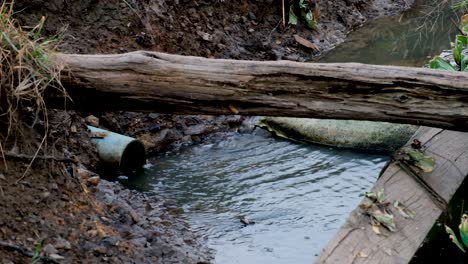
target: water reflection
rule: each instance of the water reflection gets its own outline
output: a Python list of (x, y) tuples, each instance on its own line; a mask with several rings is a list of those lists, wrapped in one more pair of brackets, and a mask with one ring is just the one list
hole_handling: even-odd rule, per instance
[(418, 67), (424, 65), (431, 58), (436, 55), (440, 54), (441, 51), (450, 47), (450, 43), (457, 32), (455, 27), (451, 21), (451, 17), (457, 21), (456, 15), (452, 10), (450, 6), (451, 1), (437, 1), (417, 0), (412, 8), (401, 15), (381, 18), (371, 21), (363, 27), (352, 33), (350, 35), (346, 42), (335, 49), (328, 54), (320, 61), (325, 62), (355, 62), (384, 65), (416, 66)]

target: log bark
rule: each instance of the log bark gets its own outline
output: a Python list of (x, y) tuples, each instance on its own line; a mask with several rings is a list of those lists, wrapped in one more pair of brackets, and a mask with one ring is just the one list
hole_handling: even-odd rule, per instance
[(113, 110), (122, 110), (185, 114), (231, 114), (365, 120), (404, 123), (468, 131), (468, 74), (419, 68), (368, 65), (352, 63), (331, 64), (319, 63), (300, 63), (287, 61), (269, 62), (225, 60), (182, 56), (151, 52), (141, 51), (116, 55), (79, 55), (59, 54), (55, 55), (55, 61), (65, 66), (61, 79), (76, 106), (90, 111)]

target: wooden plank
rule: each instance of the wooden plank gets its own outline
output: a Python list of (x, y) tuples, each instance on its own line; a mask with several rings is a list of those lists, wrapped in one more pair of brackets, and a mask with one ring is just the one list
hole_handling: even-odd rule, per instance
[[(446, 208), (435, 201), (434, 197), (413, 177), (409, 175), (393, 161), (385, 169), (373, 188), (373, 192), (384, 188), (387, 201), (392, 202), (398, 200), (416, 212), (416, 217), (412, 219), (406, 219), (394, 211), (397, 232), (392, 233), (381, 227), (383, 235), (378, 235), (372, 231), (368, 216), (364, 215), (362, 209), (357, 207), (352, 213), (333, 239), (329, 241), (316, 262), (321, 263), (408, 263), (420, 246), (437, 219)], [(468, 133), (457, 132), (423, 127), (413, 137), (421, 141), (427, 148), (426, 152), (435, 158), (436, 166), (434, 171), (422, 176), (426, 183), (443, 199), (448, 203), (468, 173)]]
[[(226, 60), (173, 55), (153, 52), (140, 51), (125, 54), (107, 55), (82, 55), (56, 54), (54, 58), (58, 64), (65, 65), (61, 79), (71, 97), (75, 103), (75, 107), (81, 107), (88, 111), (103, 110), (120, 110), (165, 112), (183, 114), (228, 114), (303, 117), (381, 121), (422, 125), (468, 131), (468, 74), (464, 73), (405, 67), (368, 65), (352, 63), (329, 64), (323, 63), (300, 63), (288, 61), (267, 62)], [(63, 105), (63, 99), (58, 101)]]

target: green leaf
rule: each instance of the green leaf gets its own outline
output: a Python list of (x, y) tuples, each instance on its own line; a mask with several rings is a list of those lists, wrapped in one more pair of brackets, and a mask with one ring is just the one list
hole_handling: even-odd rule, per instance
[(305, 1), (303, 0), (299, 0), (299, 5), (300, 9), (308, 9), (308, 4), (303, 2)]
[(457, 45), (457, 43), (453, 49), (452, 48), (452, 52), (455, 62), (459, 65), (460, 65), (462, 60), (462, 54), (463, 46), (461, 45)]
[(451, 65), (440, 57), (436, 57), (430, 61), (430, 68), (432, 69), (445, 70), (452, 71), (456, 71), (456, 69)]
[(456, 246), (464, 253), (465, 253), (465, 250), (462, 244), (460, 243), (452, 229), (446, 225), (445, 224), (445, 228), (448, 235), (449, 233), (449, 237)]
[(370, 199), (377, 203), (382, 204), (384, 202), (385, 198), (384, 190), (383, 188), (376, 192), (365, 192), (365, 196)]
[(373, 219), (374, 219), (382, 225), (386, 227), (389, 231), (394, 232), (396, 231), (396, 224), (395, 224), (393, 219), (394, 219), (393, 215), (390, 214), (386, 212), (383, 212), (379, 209), (375, 209), (369, 212), (369, 213)]
[(465, 49), (461, 51), (461, 53), (460, 58), (461, 56), (460, 69), (462, 71), (466, 71), (468, 64), (468, 49)]
[(461, 238), (462, 241), (465, 246), (468, 247), (468, 215), (464, 214), (463, 213), (461, 220), (461, 222), (459, 226), (459, 230)]
[(317, 25), (315, 20), (314, 19), (312, 11), (309, 10), (305, 15), (304, 17), (306, 21), (307, 27), (313, 30), (315, 30), (317, 29)]
[(413, 160), (415, 166), (419, 168), (424, 172), (429, 172), (433, 171), (434, 167), (435, 167), (435, 163), (433, 158), (425, 155), (422, 153), (418, 151), (413, 152), (409, 153), (410, 158)]
[(298, 21), (298, 18), (294, 12), (294, 9), (292, 4), (290, 7), (289, 13), (289, 17), (288, 24), (295, 25), (297, 25)]
[[(461, 64), (465, 56), (463, 54), (463, 50), (468, 44), (468, 37), (463, 35), (457, 35), (455, 40), (454, 47), (452, 51), (455, 62), (459, 65), (462, 66), (462, 64)], [(464, 69), (464, 67), (462, 67), (462, 72)]]
[(406, 160), (408, 160), (411, 165), (415, 166), (420, 169), (424, 172), (432, 172), (435, 166), (435, 162), (434, 159), (430, 156), (424, 154), (422, 151), (414, 149), (410, 147), (405, 147), (400, 150), (400, 152), (407, 155)]
[(385, 199), (384, 188), (383, 188), (377, 192), (377, 202), (379, 203), (383, 203)]
[(468, 45), (468, 36), (462, 35), (457, 35), (456, 38), (456, 43), (460, 43), (461, 45), (466, 46)]

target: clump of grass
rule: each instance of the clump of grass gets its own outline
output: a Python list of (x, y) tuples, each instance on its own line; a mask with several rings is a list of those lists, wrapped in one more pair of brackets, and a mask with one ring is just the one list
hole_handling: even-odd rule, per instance
[(468, 0), (461, 0), (459, 1), (458, 1), (452, 5), (452, 8), (457, 11), (460, 11), (464, 12), (468, 11)]
[(18, 132), (20, 127), (27, 118), (30, 128), (39, 123), (45, 128), (43, 138), (34, 156), (38, 154), (44, 144), (48, 131), (47, 107), (43, 97), (46, 89), (54, 88), (58, 89), (65, 95), (67, 94), (60, 83), (60, 67), (50, 61), (52, 53), (58, 43), (57, 39), (46, 39), (41, 36), (45, 18), (41, 18), (37, 25), (30, 27), (21, 27), (13, 17), (13, 2), (4, 1), (0, 8), (0, 129), (0, 149), (3, 153), (2, 142), (4, 147), (8, 141), (9, 136)]

